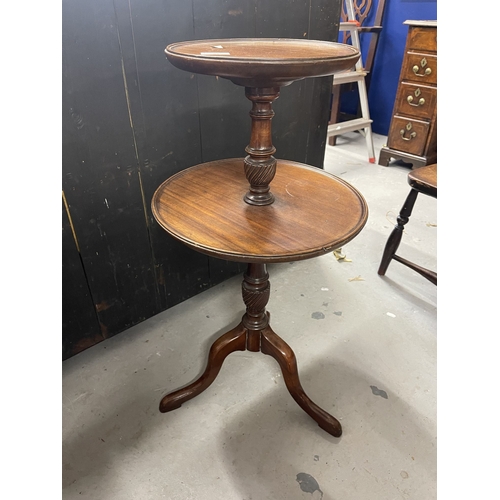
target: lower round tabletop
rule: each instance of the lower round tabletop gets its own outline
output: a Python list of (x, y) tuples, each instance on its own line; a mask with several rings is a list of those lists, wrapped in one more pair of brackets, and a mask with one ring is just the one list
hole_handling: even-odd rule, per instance
[(278, 160), (276, 174), (271, 184), (271, 190), (275, 198), (274, 204), (265, 206), (253, 206), (245, 203), (244, 196), (248, 188), (248, 182), (245, 176), (243, 158), (234, 158), (203, 163), (184, 170), (167, 179), (156, 191), (152, 200), (152, 211), (157, 222), (171, 235), (193, 249), (212, 256), (231, 261), (265, 263), (295, 261), (319, 256), (341, 247), (353, 239), (366, 224), (368, 213), (366, 201), (356, 189), (341, 179), (320, 169), (292, 161)]

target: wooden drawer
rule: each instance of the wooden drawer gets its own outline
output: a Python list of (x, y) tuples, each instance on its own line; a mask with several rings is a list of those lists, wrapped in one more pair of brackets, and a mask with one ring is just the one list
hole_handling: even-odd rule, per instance
[(415, 52), (408, 52), (405, 57), (404, 62), (404, 66), (402, 74), (402, 80), (407, 80), (424, 84), (437, 84), (437, 56), (433, 55)]
[(381, 148), (379, 159), (379, 165), (388, 166), (391, 158), (411, 163), (414, 168), (431, 163), (436, 163), (437, 159), (437, 21), (408, 20), (403, 23), (409, 26), (405, 49), (391, 122), (388, 133), (387, 145)]
[(430, 126), (429, 122), (398, 116), (393, 116), (388, 137), (388, 147), (396, 150), (401, 151), (415, 155), (422, 155), (426, 145)]
[(407, 82), (401, 82), (396, 98), (396, 102), (394, 114), (398, 115), (402, 114), (407, 116), (431, 120), (436, 107), (437, 91), (436, 87), (424, 85), (419, 85)]
[(407, 50), (421, 50), (433, 52), (437, 52), (437, 31), (435, 28), (417, 27), (411, 27), (408, 35), (407, 44)]

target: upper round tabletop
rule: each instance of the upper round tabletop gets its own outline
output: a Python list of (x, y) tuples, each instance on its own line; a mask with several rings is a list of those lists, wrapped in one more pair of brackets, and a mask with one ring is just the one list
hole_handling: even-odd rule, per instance
[(179, 42), (168, 45), (165, 51), (168, 60), (176, 67), (191, 72), (217, 76), (229, 79), (239, 85), (250, 87), (284, 86), (303, 78), (324, 76), (347, 70), (353, 67), (360, 56), (359, 51), (354, 47), (341, 43), (303, 39), (265, 38), (241, 38), (239, 39), (215, 39)]
[(248, 182), (244, 174), (243, 157), (209, 162), (188, 168), (169, 178), (157, 189), (152, 200), (152, 211), (157, 222), (171, 235), (193, 249), (212, 256), (228, 260), (251, 263), (265, 263), (295, 261), (322, 255), (341, 247), (354, 238), (364, 227), (368, 214), (367, 204), (361, 194), (347, 182), (317, 168), (290, 161), (278, 160), (276, 174), (270, 186), (275, 198), (274, 204), (263, 206), (253, 206), (244, 202), (243, 198), (248, 189)]

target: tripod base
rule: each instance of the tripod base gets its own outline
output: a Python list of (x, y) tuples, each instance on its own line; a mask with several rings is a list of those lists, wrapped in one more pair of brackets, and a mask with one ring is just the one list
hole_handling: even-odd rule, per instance
[[(217, 376), (225, 359), (231, 352), (247, 350), (247, 343), (251, 337), (254, 346), (256, 335), (260, 338), (260, 351), (273, 357), (280, 365), (286, 386), (292, 397), (303, 410), (317, 422), (320, 427), (333, 436), (338, 437), (343, 433), (340, 422), (313, 402), (304, 392), (299, 379), (295, 354), (288, 344), (282, 339), (267, 325), (259, 331), (252, 331), (246, 328), (243, 321), (238, 326), (219, 337), (211, 347), (206, 368), (202, 375), (195, 381), (186, 387), (171, 393), (163, 397), (160, 403), (160, 411), (164, 413), (178, 408), (185, 402), (195, 397), (209, 387)], [(268, 320), (270, 314), (266, 313)]]

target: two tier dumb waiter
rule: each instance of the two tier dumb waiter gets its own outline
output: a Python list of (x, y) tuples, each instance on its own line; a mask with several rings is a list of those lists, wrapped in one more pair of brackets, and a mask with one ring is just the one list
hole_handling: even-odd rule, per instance
[(152, 198), (152, 211), (157, 222), (172, 236), (193, 249), (214, 257), (249, 264), (241, 285), (246, 311), (239, 325), (221, 336), (211, 347), (206, 368), (201, 377), (189, 385), (163, 397), (160, 403), (160, 412), (174, 410), (209, 387), (216, 377), (225, 358), (236, 350), (260, 351), (275, 358), (280, 365), (287, 388), (300, 407), (315, 420), (322, 429), (337, 437), (343, 432), (339, 421), (311, 401), (301, 386), (294, 351), (272, 329), (266, 308), (270, 295), (270, 283), (265, 264), (303, 260), (328, 253), (352, 240), (364, 228), (368, 213), (366, 202), (360, 193), (346, 182), (317, 168), (294, 162), (275, 159), (271, 132), (272, 102), (279, 97), (280, 88), (303, 78), (325, 76), (351, 68), (359, 57), (359, 51), (349, 46), (332, 42), (286, 39), (224, 39), (181, 42), (170, 45), (165, 50), (168, 59), (174, 66), (190, 72), (223, 77), (245, 88), (245, 95), (252, 103), (250, 114), (252, 122), (251, 134), (246, 157), (208, 162), (191, 167), (172, 176), (160, 185)]

